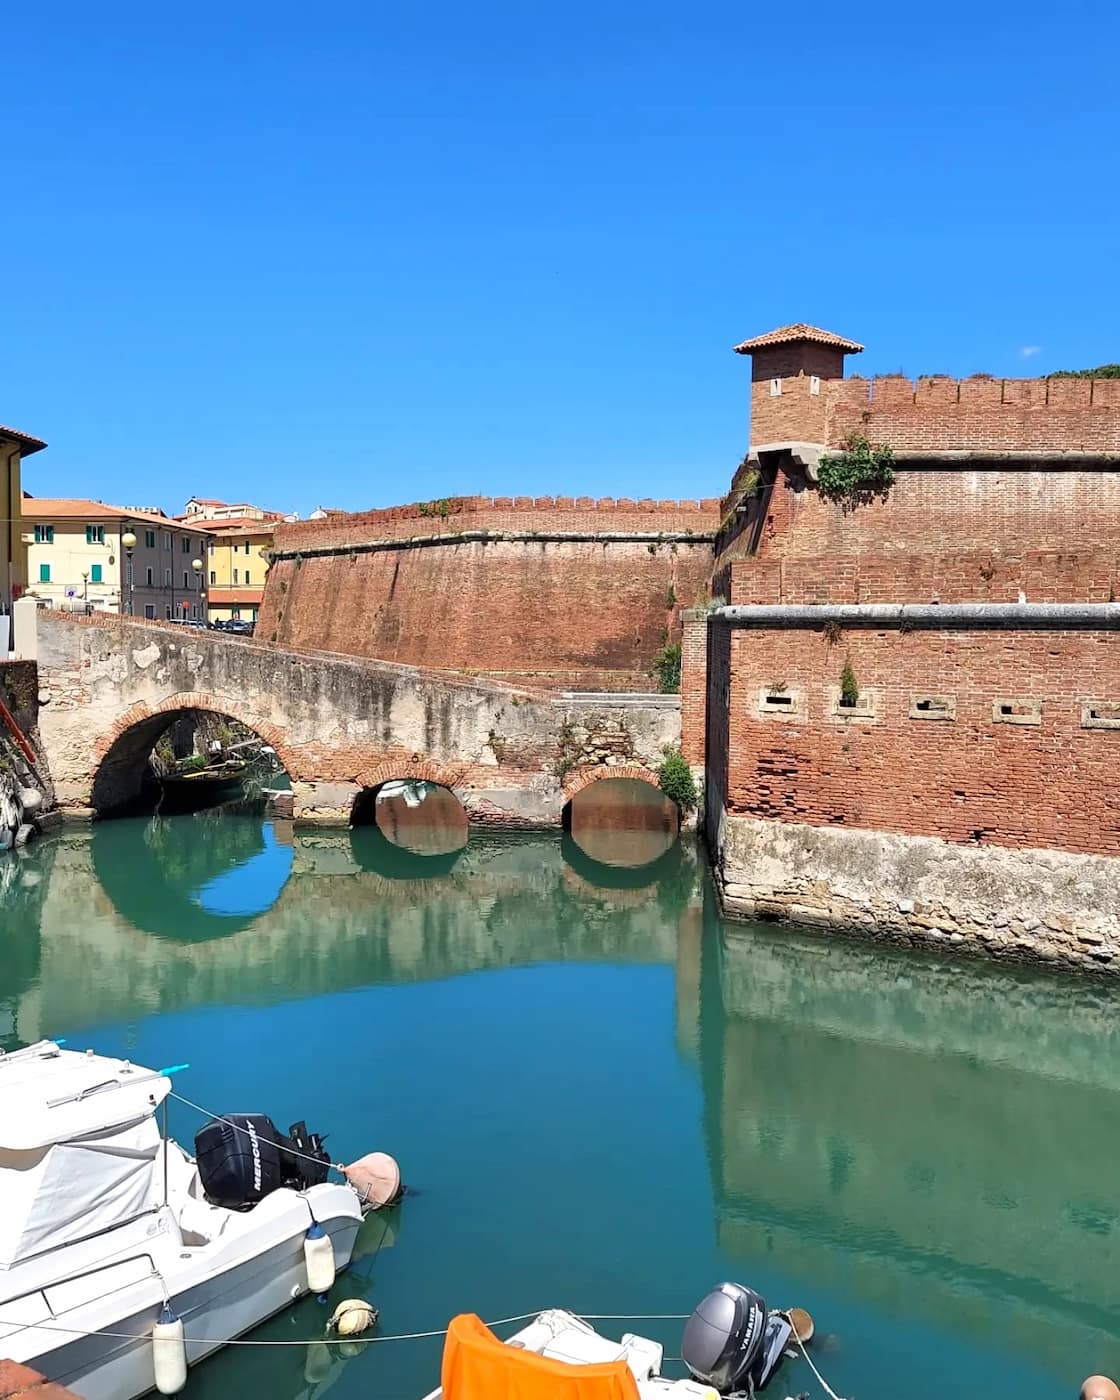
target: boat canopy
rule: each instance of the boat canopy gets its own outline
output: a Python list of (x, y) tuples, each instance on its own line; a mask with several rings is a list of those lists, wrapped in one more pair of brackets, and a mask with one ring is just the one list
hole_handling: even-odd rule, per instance
[(441, 1378), (443, 1400), (476, 1400), (480, 1396), (501, 1396), (503, 1400), (640, 1400), (635, 1377), (624, 1359), (605, 1363), (574, 1364), (553, 1359), (501, 1342), (475, 1314), (462, 1314), (451, 1320), (445, 1342)]
[(157, 1163), (162, 1142), (154, 1112), (171, 1088), (166, 1076), (112, 1059), (66, 1051), (48, 1041), (0, 1057), (0, 1269), (126, 1223), (160, 1206), (162, 1195)]

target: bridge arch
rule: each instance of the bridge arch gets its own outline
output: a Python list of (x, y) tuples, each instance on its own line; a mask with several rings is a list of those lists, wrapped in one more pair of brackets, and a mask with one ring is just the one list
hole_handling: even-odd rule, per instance
[(606, 780), (629, 779), (646, 783), (659, 790), (659, 779), (656, 771), (639, 764), (616, 765), (595, 764), (579, 766), (571, 770), (562, 784), (563, 801), (568, 804), (577, 794), (593, 783)]
[(273, 748), (290, 777), (298, 777), (298, 766), (283, 732), (239, 702), (205, 692), (175, 692), (153, 705), (140, 701), (126, 709), (97, 740), (94, 747), (95, 768), (92, 777), (90, 804), (98, 815), (126, 810), (142, 797), (149, 756), (161, 736), (177, 718), (192, 711), (210, 713), (233, 719), (252, 731)]

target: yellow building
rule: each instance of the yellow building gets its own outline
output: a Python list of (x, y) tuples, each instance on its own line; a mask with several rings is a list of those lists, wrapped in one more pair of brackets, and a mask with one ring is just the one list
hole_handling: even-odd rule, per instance
[(246, 503), (230, 504), (216, 500), (193, 497), (187, 504), (185, 514), (178, 519), (185, 524), (203, 525), (211, 536), (208, 548), (206, 573), (209, 616), (212, 621), (242, 620), (255, 623), (262, 598), (275, 525), (283, 516)]
[(22, 509), (28, 553), (28, 592), (60, 610), (111, 612), (151, 619), (206, 622), (206, 567), (210, 534), (159, 514), (89, 500), (24, 497)]
[(22, 517), (21, 459), (46, 447), (45, 442), (10, 428), (0, 426), (0, 538), (0, 614), (6, 614), (11, 604), (25, 590), (27, 582), (27, 543), (24, 537), (26, 532)]

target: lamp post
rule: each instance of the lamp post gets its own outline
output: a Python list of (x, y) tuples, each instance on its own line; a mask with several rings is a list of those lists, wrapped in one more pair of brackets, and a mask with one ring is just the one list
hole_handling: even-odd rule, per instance
[(81, 576), (83, 583), (83, 598), (84, 610), (88, 612), (88, 586), (89, 572), (86, 568), (81, 571)]
[(137, 541), (136, 535), (129, 529), (121, 536), (121, 542), (126, 552), (126, 576), (128, 603), (128, 616), (133, 616), (134, 609), (133, 596), (133, 585), (134, 581), (133, 568), (133, 551)]
[(201, 620), (206, 623), (205, 608), (205, 602), (206, 594), (202, 587), (202, 576), (203, 562), (201, 558), (193, 558), (191, 566), (195, 573), (199, 589), (199, 593), (202, 617)]

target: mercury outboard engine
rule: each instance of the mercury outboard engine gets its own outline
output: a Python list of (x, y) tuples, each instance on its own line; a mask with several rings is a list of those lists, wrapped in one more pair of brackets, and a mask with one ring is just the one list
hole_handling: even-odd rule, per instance
[(303, 1120), (291, 1126), (288, 1136), (281, 1135), (269, 1117), (262, 1114), (233, 1114), (207, 1123), (195, 1137), (195, 1153), (200, 1180), (207, 1199), (213, 1204), (236, 1210), (249, 1209), (271, 1192), (285, 1186), (299, 1191), (327, 1180), (330, 1162), (319, 1134), (309, 1133)]
[(681, 1356), (694, 1378), (713, 1387), (724, 1396), (739, 1392), (751, 1394), (764, 1388), (777, 1369), (792, 1334), (792, 1327), (784, 1316), (768, 1311), (765, 1301), (755, 1292), (736, 1283), (724, 1283), (709, 1293), (697, 1306), (686, 1324), (682, 1340)]

